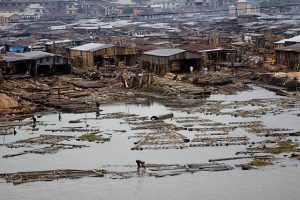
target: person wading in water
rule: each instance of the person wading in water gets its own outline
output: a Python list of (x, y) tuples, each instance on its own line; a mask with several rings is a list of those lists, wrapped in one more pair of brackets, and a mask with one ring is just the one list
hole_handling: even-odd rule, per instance
[(139, 172), (141, 167), (145, 169), (143, 170), (146, 170), (145, 166), (145, 162), (140, 160), (136, 160), (137, 166), (137, 171)]

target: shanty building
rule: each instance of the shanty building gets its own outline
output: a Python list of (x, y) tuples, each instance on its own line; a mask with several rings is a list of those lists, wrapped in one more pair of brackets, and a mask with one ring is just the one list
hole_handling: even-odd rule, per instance
[(276, 48), (282, 48), (290, 45), (299, 44), (300, 42), (300, 35), (298, 35), (296, 36), (288, 39), (284, 39), (279, 41), (275, 43)]
[(19, 15), (18, 15), (14, 13), (6, 13), (0, 12), (0, 23), (15, 23), (20, 21), (20, 19)]
[(72, 59), (67, 57), (60, 56), (55, 54), (38, 51), (31, 51), (33, 52), (19, 53), (14, 53), (2, 54), (2, 58), (5, 65), (4, 73), (9, 74), (27, 74), (34, 75), (43, 74), (47, 75), (56, 74), (63, 74), (72, 72)]
[(97, 65), (98, 62), (100, 67), (101, 67), (112, 66), (110, 65), (118, 66), (122, 65), (131, 66), (136, 64), (136, 52), (134, 48), (130, 48), (117, 46), (109, 44), (94, 43), (91, 43), (87, 44), (71, 48), (71, 56), (78, 67), (93, 67)]
[(201, 55), (197, 53), (190, 52), (182, 49), (155, 49), (157, 50), (148, 51), (142, 54), (140, 60), (140, 64), (143, 69), (149, 72), (151, 72), (160, 75), (164, 75), (169, 72), (187, 72), (189, 71), (191, 66), (192, 66), (194, 70), (199, 70), (199, 68), (201, 60)]
[(298, 44), (296, 44), (282, 48), (278, 49), (276, 49), (276, 63), (279, 64), (287, 66), (290, 70), (294, 70), (299, 71), (300, 69), (300, 43)]
[(231, 53), (236, 53), (236, 51), (231, 49), (217, 48), (205, 45), (199, 44), (185, 44), (187, 45), (183, 45), (179, 46), (180, 48), (188, 51), (191, 52), (197, 53), (201, 55), (201, 64), (200, 62), (201, 67), (204, 67), (209, 62), (219, 63), (228, 61), (228, 55), (233, 54)]

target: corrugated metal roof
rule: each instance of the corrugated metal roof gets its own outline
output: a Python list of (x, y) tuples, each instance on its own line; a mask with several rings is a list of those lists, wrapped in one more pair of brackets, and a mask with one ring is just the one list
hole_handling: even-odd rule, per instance
[(72, 48), (71, 48), (72, 50), (83, 51), (93, 51), (91, 52), (98, 50), (107, 48), (112, 47), (114, 46), (110, 44), (93, 43), (88, 43), (90, 44), (87, 44), (79, 46)]
[(39, 51), (33, 51), (29, 52), (23, 53), (20, 55), (30, 59), (37, 59), (46, 57), (55, 56), (55, 54), (45, 52)]
[(55, 56), (55, 54), (39, 51), (31, 51), (33, 52), (19, 53), (11, 53), (3, 55), (4, 60), (8, 61), (9, 62), (17, 61), (28, 60), (37, 59), (47, 57)]
[(293, 37), (289, 39), (284, 39), (277, 42), (275, 43), (278, 44), (284, 44), (286, 42), (295, 42), (300, 43), (300, 35)]
[(174, 55), (181, 53), (186, 52), (186, 50), (180, 49), (158, 49), (150, 51), (144, 53), (144, 55), (149, 55), (162, 57), (166, 57)]
[(284, 51), (288, 51), (300, 53), (300, 43), (298, 44), (296, 44), (282, 48), (278, 49), (275, 50)]
[(62, 43), (72, 42), (72, 40), (66, 39), (65, 40), (61, 40), (46, 42), (45, 44), (47, 45), (51, 45), (55, 43), (55, 44)]

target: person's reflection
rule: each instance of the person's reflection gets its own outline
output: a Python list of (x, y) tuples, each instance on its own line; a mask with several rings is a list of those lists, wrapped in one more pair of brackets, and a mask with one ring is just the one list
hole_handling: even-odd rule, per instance
[(96, 112), (96, 118), (97, 120), (100, 115), (100, 111), (98, 109)]

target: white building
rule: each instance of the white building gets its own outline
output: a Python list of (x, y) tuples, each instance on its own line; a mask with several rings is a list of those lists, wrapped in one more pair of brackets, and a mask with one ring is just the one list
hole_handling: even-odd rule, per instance
[(38, 4), (31, 4), (27, 7), (24, 10), (24, 12), (20, 12), (18, 13), (22, 18), (23, 19), (39, 19), (41, 15), (42, 15), (48, 12), (48, 10), (44, 7), (37, 3)]
[(150, 5), (154, 7), (160, 7), (165, 10), (177, 10), (182, 8), (191, 7), (194, 5), (194, 1), (192, 0), (151, 0), (151, 4)]

